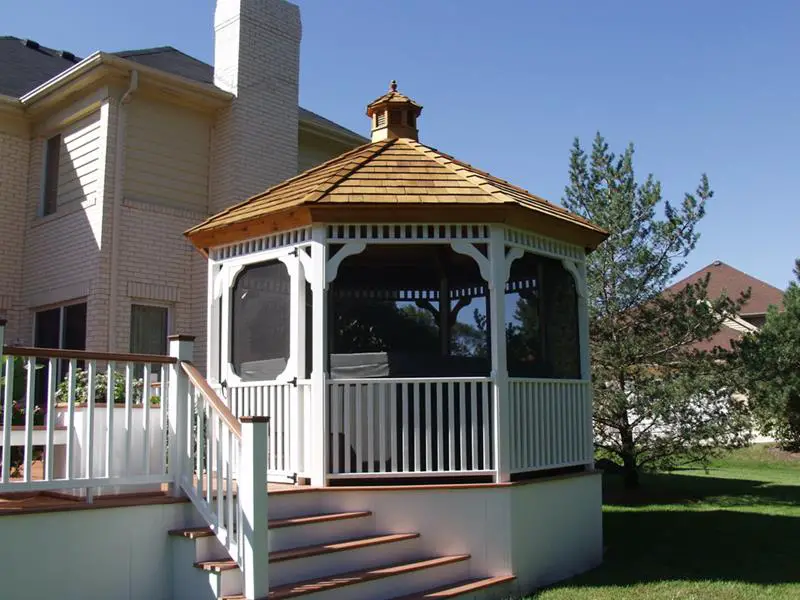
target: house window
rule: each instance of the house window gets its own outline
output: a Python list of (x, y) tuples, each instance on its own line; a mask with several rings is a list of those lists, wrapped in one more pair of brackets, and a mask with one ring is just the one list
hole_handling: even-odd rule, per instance
[(415, 127), (415, 115), (413, 110), (409, 110), (407, 114), (408, 124), (411, 127)]
[(395, 110), (390, 111), (389, 120), (390, 125), (401, 125), (401, 111)]
[(288, 363), (290, 344), (290, 277), (285, 265), (277, 260), (245, 268), (237, 278), (231, 293), (231, 361), (235, 373), (243, 380), (274, 380), (284, 371)]
[(376, 126), (377, 128), (384, 127), (386, 124), (386, 111), (382, 111), (376, 114)]
[(140, 354), (167, 355), (168, 317), (168, 308), (163, 306), (141, 305), (133, 304), (131, 307), (130, 352)]
[(86, 326), (87, 304), (84, 302), (35, 312), (34, 332), (35, 346), (45, 348), (51, 348), (81, 350), (85, 350), (86, 344)]
[[(87, 304), (83, 302), (35, 312), (34, 322), (34, 346), (42, 348), (48, 348), (78, 350), (86, 350), (86, 330)], [(59, 360), (58, 373), (60, 380), (66, 376), (69, 364), (69, 360)], [(45, 369), (41, 369), (37, 383), (37, 389), (43, 392), (45, 381)], [(86, 367), (83, 361), (78, 361), (77, 368), (82, 369)], [(39, 364), (45, 364), (45, 360)]]
[(42, 202), (42, 215), (45, 216), (55, 213), (57, 208), (59, 173), (60, 155), (62, 136), (59, 134), (48, 139), (46, 143), (45, 153), (44, 186)]

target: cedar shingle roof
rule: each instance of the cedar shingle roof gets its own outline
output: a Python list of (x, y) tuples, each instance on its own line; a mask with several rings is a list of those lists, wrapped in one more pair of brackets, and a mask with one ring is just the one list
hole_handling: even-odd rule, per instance
[(448, 205), (452, 208), (452, 220), (459, 221), (459, 207), (510, 207), (526, 209), (536, 216), (557, 220), (569, 227), (579, 228), (590, 241), (585, 245), (594, 247), (607, 236), (605, 232), (585, 219), (509, 183), (411, 139), (401, 138), (375, 142), (362, 146), (271, 188), (206, 220), (185, 233), (191, 238), (227, 228), (261, 220), (266, 216), (307, 207), (379, 207), (390, 211), (394, 208), (420, 208), (424, 205), (442, 207)]
[(670, 286), (667, 291), (673, 290), (677, 291), (690, 283), (694, 283), (703, 279), (706, 275), (710, 275), (708, 290), (708, 296), (715, 299), (725, 294), (732, 299), (736, 299), (750, 287), (751, 295), (749, 300), (741, 310), (741, 315), (761, 315), (766, 313), (770, 305), (782, 306), (783, 298), (783, 292), (779, 289), (744, 272), (738, 270), (720, 261), (716, 261)]

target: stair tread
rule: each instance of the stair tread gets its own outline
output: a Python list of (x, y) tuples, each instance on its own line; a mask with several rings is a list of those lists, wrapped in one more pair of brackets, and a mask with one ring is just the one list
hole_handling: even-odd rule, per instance
[(465, 580), (437, 588), (417, 593), (394, 598), (393, 600), (416, 600), (456, 598), (467, 593), (476, 591), (511, 581), (517, 577), (511, 575), (502, 576), (482, 578)]
[[(269, 553), (269, 562), (274, 563), (343, 551), (359, 549), (377, 545), (398, 542), (418, 538), (419, 533), (404, 533), (400, 534), (388, 534), (358, 538), (321, 544), (293, 548)], [(233, 559), (220, 559), (216, 560), (200, 561), (193, 566), (208, 571), (224, 571), (239, 568)]]
[[(470, 554), (443, 556), (381, 566), (370, 569), (354, 571), (278, 586), (269, 591), (268, 600), (284, 600), (318, 592), (376, 580), (384, 578), (413, 572), (419, 570), (452, 564), (470, 559)], [(243, 600), (243, 595), (224, 596), (221, 600)]]
[[(371, 516), (372, 511), (352, 511), (350, 512), (328, 513), (322, 513), (270, 520), (268, 525), (270, 529), (321, 523), (349, 519), (353, 519)], [(183, 537), (190, 539), (194, 539), (213, 536), (213, 531), (208, 527), (194, 527), (170, 530), (168, 534), (172, 536)]]
[(268, 559), (271, 563), (337, 552), (357, 549), (377, 545), (403, 541), (418, 538), (420, 533), (403, 533), (399, 534), (387, 534), (356, 538), (324, 544), (318, 544), (271, 552)]

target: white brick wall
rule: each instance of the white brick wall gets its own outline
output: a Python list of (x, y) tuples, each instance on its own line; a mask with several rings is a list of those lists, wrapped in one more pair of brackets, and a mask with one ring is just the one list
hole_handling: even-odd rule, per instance
[(212, 139), (211, 212), (217, 212), (295, 174), (298, 166), (298, 91), (301, 26), (299, 8), (283, 0), (218, 0), (215, 15), (215, 84), (237, 96), (229, 107), (220, 111)]
[(23, 245), (25, 226), (25, 207), (28, 194), (28, 171), (30, 159), (30, 143), (28, 139), (0, 132), (0, 316), (9, 319), (5, 335), (6, 343), (11, 343), (19, 339), (27, 339), (29, 331), (23, 331), (22, 318), (23, 308), (21, 296), (23, 255)]

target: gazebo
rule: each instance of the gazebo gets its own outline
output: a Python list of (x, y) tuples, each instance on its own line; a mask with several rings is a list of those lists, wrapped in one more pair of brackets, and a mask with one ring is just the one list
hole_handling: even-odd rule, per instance
[(588, 221), (515, 186), (419, 142), (417, 124), (423, 107), (399, 92), (394, 81), (389, 91), (366, 107), (372, 123), (372, 141), (217, 214), (186, 233), (192, 243), (208, 257), (209, 316), (207, 377), (237, 416), (270, 416), (269, 479), (276, 481), (309, 481), (313, 486), (485, 482), (498, 482), (592, 470), (593, 458), (585, 270), (585, 257), (608, 235)]

